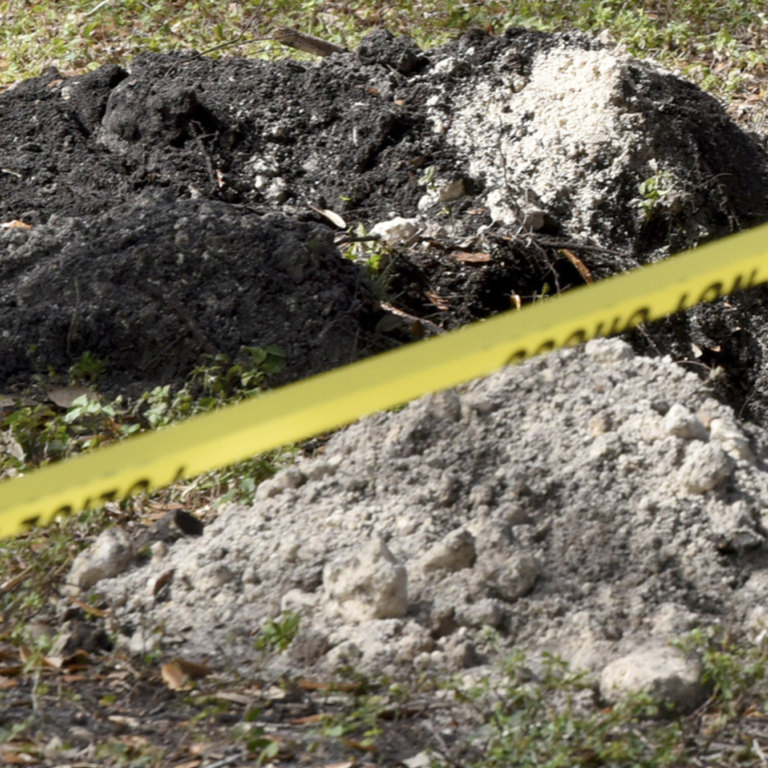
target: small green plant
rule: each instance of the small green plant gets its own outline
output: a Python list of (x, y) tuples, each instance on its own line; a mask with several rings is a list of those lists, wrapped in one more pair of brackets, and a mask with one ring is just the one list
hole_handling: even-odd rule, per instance
[(236, 740), (244, 742), (248, 751), (256, 756), (256, 765), (262, 765), (278, 756), (280, 749), (280, 742), (269, 738), (264, 727), (258, 723), (263, 711), (257, 708), (250, 708), (244, 713), (243, 721), (233, 728), (233, 735)]
[(712, 693), (721, 703), (721, 708), (729, 714), (736, 716), (740, 701), (747, 696), (750, 690), (766, 681), (766, 664), (768, 664), (768, 645), (758, 645), (745, 649), (720, 628), (714, 627), (706, 630), (695, 629), (687, 637), (676, 643), (677, 647), (687, 653), (696, 655), (701, 661), (704, 681), (712, 687)]
[(286, 650), (298, 633), (300, 618), (298, 614), (289, 611), (284, 613), (278, 620), (269, 619), (261, 629), (255, 645), (258, 650), (282, 651)]
[(269, 376), (280, 372), (285, 364), (285, 356), (279, 347), (272, 345), (265, 348), (254, 346), (242, 346), (240, 360), (233, 362), (227, 355), (221, 354), (205, 356), (202, 364), (196, 367), (192, 372), (189, 385), (193, 392), (197, 389), (201, 394), (204, 407), (230, 401), (234, 398), (239, 399), (260, 392), (262, 385)]
[(105, 373), (108, 367), (108, 361), (97, 356), (89, 351), (84, 351), (76, 362), (70, 367), (70, 376), (73, 383), (96, 383), (101, 376)]
[(647, 222), (658, 211), (672, 191), (672, 175), (666, 171), (660, 171), (639, 184), (638, 189), (640, 197), (637, 204)]
[(592, 690), (582, 674), (572, 672), (566, 663), (555, 657), (544, 655), (540, 672), (529, 671), (524, 653), (516, 651), (504, 667), (502, 676), (492, 682), (487, 678), (470, 687), (456, 685), (453, 689), (457, 700), (470, 704), (484, 718), (485, 726), (474, 739), (476, 752), (484, 757), (470, 764), (475, 768), (506, 768), (510, 766), (531, 768), (579, 765), (644, 766), (652, 768), (685, 764), (685, 744), (679, 723), (658, 721), (659, 706), (646, 695), (631, 696), (624, 704), (598, 709), (591, 700)]

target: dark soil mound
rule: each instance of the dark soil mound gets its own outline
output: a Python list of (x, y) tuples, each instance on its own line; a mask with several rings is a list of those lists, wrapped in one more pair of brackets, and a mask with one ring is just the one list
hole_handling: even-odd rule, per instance
[(365, 325), (368, 299), (358, 268), (338, 256), (328, 229), (275, 214), (261, 216), (218, 201), (179, 199), (169, 195), (140, 198), (135, 202), (119, 204), (101, 214), (66, 218), (28, 230), (10, 230), (4, 237), (16, 243), (3, 264), (7, 274), (17, 275), (13, 293), (0, 309), (0, 324), (8, 332), (1, 364), (7, 376), (24, 372), (31, 363), (44, 372), (49, 365), (61, 371), (86, 350), (109, 362), (106, 383), (114, 388), (132, 382), (148, 384), (180, 380), (199, 362), (202, 354), (226, 353), (233, 359), (244, 345), (280, 345), (294, 373), (306, 375), (348, 363), (360, 355), (361, 327)]
[[(396, 217), (408, 217), (414, 234), (406, 238), (382, 235), (387, 299), (430, 329), (449, 328), (768, 219), (766, 152), (728, 119), (718, 102), (687, 83), (581, 37), (513, 29), (497, 39), (476, 32), (424, 54), (408, 39), (372, 32), (355, 51), (314, 62), (212, 61), (195, 54), (142, 54), (126, 70), (111, 64), (79, 78), (63, 79), (53, 69), (0, 95), (0, 222), (23, 222), (0, 232), (0, 383), (24, 382), (36, 370), (65, 370), (85, 350), (109, 359), (112, 386), (147, 385), (181, 378), (204, 353), (277, 343), (287, 354), (286, 378), (298, 378), (408, 339), (412, 322), (390, 339), (363, 263), (373, 252), (338, 231), (335, 244), (357, 248), (358, 264), (344, 259), (333, 243), (332, 210), (360, 234)], [(762, 402), (762, 293), (755, 291), (744, 306), (750, 318), (760, 308), (750, 327), (723, 305), (650, 333), (651, 346), (689, 357), (691, 340), (747, 367), (728, 385), (760, 418)]]

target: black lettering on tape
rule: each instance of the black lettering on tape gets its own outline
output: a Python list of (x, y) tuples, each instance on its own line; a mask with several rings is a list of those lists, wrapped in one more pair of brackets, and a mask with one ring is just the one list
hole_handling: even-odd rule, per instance
[(171, 482), (171, 484), (178, 482), (184, 478), (186, 470), (186, 466), (182, 465), (177, 470)]
[(604, 331), (604, 323), (599, 322), (592, 337), (610, 336), (618, 333), (622, 330), (619, 324), (621, 318), (617, 317), (614, 317), (611, 322), (610, 329)]
[(709, 285), (703, 290), (696, 303), (703, 302), (710, 302), (720, 298), (723, 294), (723, 287), (722, 283), (718, 281)]
[(124, 495), (123, 498), (128, 498), (143, 492), (147, 491), (150, 486), (151, 480), (144, 478), (133, 483)]
[(529, 357), (528, 352), (524, 349), (518, 349), (510, 355), (507, 359), (504, 364), (506, 366), (510, 365), (514, 365), (522, 363), (525, 359)]
[[(114, 501), (118, 495), (118, 490), (114, 489), (101, 493), (98, 498), (96, 504), (96, 508), (103, 506), (106, 502)], [(88, 497), (82, 504), (82, 509), (87, 510), (91, 509), (94, 502), (94, 498)]]
[(40, 520), (41, 515), (39, 514), (26, 518), (20, 522), (23, 529), (30, 530), (36, 526)]
[(685, 293), (680, 297), (677, 307), (674, 312), (682, 311), (689, 308), (690, 304), (688, 302), (689, 294)]
[(632, 313), (626, 323), (623, 330), (629, 330), (639, 325), (650, 321), (650, 309), (647, 307), (641, 307)]
[(74, 510), (71, 504), (65, 504), (58, 508), (54, 511), (51, 519), (55, 519), (60, 516), (65, 516), (67, 517), (72, 515)]
[(570, 333), (564, 342), (562, 346), (574, 346), (586, 342), (588, 339), (586, 330), (582, 328), (578, 328)]
[(548, 339), (540, 344), (536, 349), (533, 356), (536, 356), (552, 351), (556, 348), (556, 341), (553, 339)]
[(727, 293), (731, 293), (735, 291), (752, 287), (757, 284), (758, 271), (754, 268), (750, 273), (745, 283), (741, 284), (744, 276), (741, 274), (737, 275), (731, 287)]

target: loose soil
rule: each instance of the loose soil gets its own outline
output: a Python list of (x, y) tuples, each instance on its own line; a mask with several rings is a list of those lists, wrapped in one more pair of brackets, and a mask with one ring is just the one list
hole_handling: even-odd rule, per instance
[[(768, 159), (759, 138), (743, 132), (712, 97), (674, 76), (584, 37), (513, 29), (498, 38), (476, 32), (424, 53), (409, 40), (374, 31), (353, 51), (315, 62), (210, 61), (193, 53), (141, 55), (127, 67), (106, 66), (80, 78), (63, 78), (54, 70), (0, 94), (0, 388), (17, 392), (50, 368), (63, 376), (86, 350), (109, 362), (101, 391), (136, 393), (159, 384), (178, 385), (206, 353), (236, 356), (242, 345), (281, 346), (287, 365), (277, 383), (301, 377), (655, 260), (768, 219)], [(353, 426), (263, 486), (254, 507), (230, 507), (197, 534), (149, 535), (134, 525), (111, 535), (110, 567), (93, 578), (94, 551), (84, 554), (66, 580), (62, 611), (89, 590), (110, 619), (94, 623), (92, 641), (106, 625), (124, 651), (204, 659), (222, 674), (328, 677), (343, 668), (396, 678), (487, 672), (512, 645), (560, 653), (597, 676), (608, 661), (701, 624), (727, 624), (749, 637), (760, 631), (765, 568), (768, 426), (766, 290), (760, 287), (639, 330), (627, 339), (562, 352)], [(301, 616), (300, 633), (284, 653), (258, 654), (253, 645), (258, 628), (289, 610)], [(411, 220), (393, 236), (382, 224), (399, 217)], [(73, 612), (69, 632), (92, 623)]]

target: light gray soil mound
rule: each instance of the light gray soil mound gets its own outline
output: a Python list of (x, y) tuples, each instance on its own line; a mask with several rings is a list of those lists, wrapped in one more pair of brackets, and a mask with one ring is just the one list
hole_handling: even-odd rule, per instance
[[(579, 666), (600, 669), (611, 659), (701, 624), (724, 623), (735, 630), (758, 628), (766, 590), (764, 509), (768, 503), (767, 434), (761, 429), (739, 424), (730, 409), (713, 400), (706, 385), (668, 360), (636, 357), (624, 342), (599, 340), (509, 369), (461, 389), (421, 399), (400, 412), (375, 415), (334, 436), (318, 458), (301, 461), (261, 486), (255, 506), (229, 508), (198, 537), (151, 545), (153, 558), (93, 587), (111, 609), (126, 643), (136, 651), (154, 647), (223, 662), (266, 664), (268, 669), (298, 674), (350, 665), (363, 672), (408, 676), (414, 669), (446, 674), (479, 664), (512, 645), (560, 652)], [(300, 633), (285, 653), (265, 661), (253, 647), (258, 628), (289, 610), (301, 615)], [(80, 584), (90, 557), (84, 554), (69, 579)], [(498, 632), (499, 647), (488, 644), (488, 627)]]

